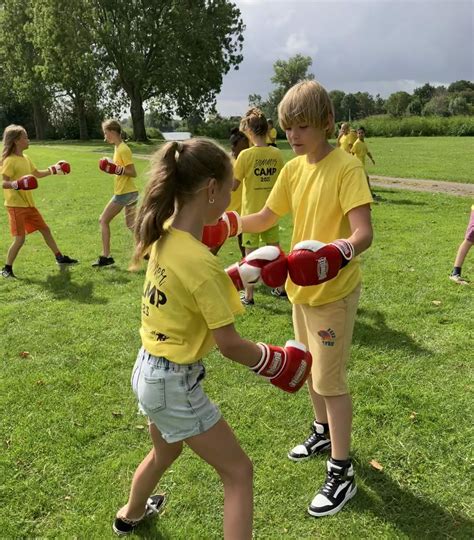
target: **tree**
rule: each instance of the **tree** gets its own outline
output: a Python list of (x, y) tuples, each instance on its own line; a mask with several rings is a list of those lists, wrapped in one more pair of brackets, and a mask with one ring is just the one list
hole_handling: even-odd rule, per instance
[(338, 122), (344, 119), (343, 110), (341, 106), (341, 103), (345, 95), (345, 92), (338, 90), (333, 90), (329, 92), (329, 95), (333, 104), (335, 113), (335, 122)]
[(46, 128), (48, 124), (48, 110), (51, 100), (51, 91), (45, 84), (42, 78), (40, 70), (41, 62), (41, 56), (31, 39), (31, 34), (28, 29), (32, 19), (32, 0), (4, 0), (1, 7), (0, 16), (0, 33), (2, 37), (0, 41), (0, 61), (2, 76), (12, 91), (18, 102), (26, 104), (31, 107), (36, 139), (44, 139), (46, 135)]
[(465, 80), (460, 80), (454, 82), (450, 84), (448, 88), (448, 92), (453, 93), (460, 93), (466, 91), (474, 91), (474, 82), (469, 81)]
[(357, 92), (355, 95), (357, 102), (357, 118), (364, 118), (369, 116), (373, 114), (375, 109), (375, 105), (373, 97), (367, 92)]
[(412, 116), (417, 116), (421, 115), (422, 110), (423, 106), (421, 101), (419, 97), (417, 96), (416, 95), (408, 105), (406, 110), (407, 114), (408, 114)]
[(408, 93), (403, 91), (399, 91), (394, 93), (390, 95), (385, 104), (386, 108), (388, 114), (395, 117), (399, 117), (403, 116), (406, 112), (408, 106), (411, 101), (412, 97)]
[(444, 94), (435, 95), (425, 106), (422, 111), (423, 115), (428, 116), (432, 115), (441, 116), (450, 116), (449, 104), (450, 102), (449, 95), (446, 93)]
[[(88, 139), (88, 132), (86, 110), (89, 103), (90, 109), (97, 104), (99, 88), (102, 81), (101, 73), (96, 57), (93, 52), (92, 36), (90, 30), (93, 23), (83, 1), (79, 0), (44, 0), (34, 3), (31, 30), (32, 38), (42, 57), (41, 72), (45, 80), (51, 88), (64, 91), (73, 103), (78, 122), (80, 140)], [(63, 17), (66, 12), (68, 17)], [(87, 19), (87, 25), (83, 24)]]
[(468, 101), (463, 96), (458, 96), (453, 98), (449, 101), (448, 110), (450, 114), (455, 115), (466, 115), (470, 114), (470, 107)]
[(422, 107), (428, 102), (432, 99), (436, 92), (436, 88), (428, 83), (426, 83), (421, 87), (415, 88), (414, 92), (414, 96), (418, 98), (422, 106)]
[(345, 119), (350, 121), (358, 116), (359, 108), (358, 101), (355, 95), (351, 93), (347, 93), (344, 97), (341, 102), (341, 108), (344, 121)]
[(224, 74), (232, 67), (237, 67), (243, 58), (241, 54), (244, 27), (238, 8), (228, 0), (123, 0), (84, 0), (92, 9), (95, 22), (93, 32), (98, 51), (107, 65), (115, 70), (117, 84), (123, 88), (131, 102), (131, 112), (135, 138), (139, 140), (146, 140), (143, 103), (152, 98), (158, 99), (164, 107), (183, 116), (212, 108)]
[(380, 95), (381, 94), (376, 94), (374, 101), (374, 114), (383, 114), (386, 112), (385, 101)]

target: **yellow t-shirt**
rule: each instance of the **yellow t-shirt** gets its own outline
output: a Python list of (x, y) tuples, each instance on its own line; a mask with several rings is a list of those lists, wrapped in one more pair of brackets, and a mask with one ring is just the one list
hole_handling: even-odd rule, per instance
[[(29, 175), (37, 169), (28, 156), (11, 155), (3, 160), (1, 171), (2, 174), (8, 176), (12, 180), (17, 180), (26, 175)], [(4, 205), (10, 207), (35, 207), (31, 189), (27, 191), (10, 189), (3, 189), (3, 192), (5, 200)]]
[(219, 264), (219, 259), (211, 254), (206, 246), (186, 232), (170, 227), (160, 239), (152, 246), (142, 297), (142, 323), (140, 331), (143, 345), (147, 351), (156, 356), (162, 356), (176, 363), (183, 364), (193, 363), (205, 356), (215, 345), (211, 330), (234, 323), (234, 315), (243, 312), (239, 296), (230, 279)]
[(241, 182), (236, 190), (231, 192), (231, 200), (228, 207), (227, 207), (226, 211), (234, 211), (240, 214), (241, 214), (242, 202), (242, 182)]
[(350, 153), (350, 146), (352, 143), (351, 137), (350, 133), (346, 135), (343, 135), (339, 140), (340, 148), (349, 153)]
[[(352, 208), (373, 202), (362, 165), (352, 157), (340, 149), (334, 149), (317, 164), (308, 164), (305, 156), (296, 157), (285, 165), (265, 205), (280, 217), (291, 211), (293, 219), (293, 231), (291, 243), (292, 248), (297, 243), (304, 240), (317, 240), (328, 243), (340, 238), (348, 238), (351, 234), (350, 226), (347, 214)], [(303, 287), (295, 285), (289, 278), (286, 283), (286, 290), (292, 304), (306, 304), (314, 306), (330, 303), (345, 297), (357, 286), (361, 278), (358, 258), (354, 258), (335, 278), (320, 285)]]
[[(114, 186), (114, 194), (118, 195), (138, 191), (132, 177), (115, 175)], [(117, 164), (125, 167), (133, 163), (131, 149), (122, 141), (115, 149), (113, 161)]]
[(283, 166), (283, 162), (282, 155), (279, 149), (270, 146), (260, 147), (254, 147), (244, 150), (240, 153), (234, 165), (234, 177), (243, 184), (242, 197), (242, 215), (246, 215), (258, 212), (263, 208)]
[(276, 141), (277, 133), (276, 128), (272, 128), (267, 132), (266, 143), (269, 144), (273, 142), (274, 139), (276, 143)]
[(368, 148), (366, 142), (359, 139), (357, 139), (353, 145), (351, 151), (351, 153), (355, 155), (361, 162), (365, 168), (366, 163), (366, 159), (365, 159), (368, 152)]

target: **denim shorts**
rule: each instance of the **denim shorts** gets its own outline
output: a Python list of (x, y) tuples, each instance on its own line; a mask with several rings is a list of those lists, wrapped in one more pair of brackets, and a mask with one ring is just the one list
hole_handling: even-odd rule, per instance
[(184, 365), (176, 364), (162, 357), (157, 357), (150, 354), (142, 347), (139, 351), (133, 370), (131, 380), (132, 388), (138, 399), (140, 409), (159, 430), (166, 442), (171, 443), (177, 442), (202, 433), (214, 426), (221, 419), (221, 413), (219, 409), (208, 397), (203, 390), (201, 383), (205, 376), (205, 368), (202, 361)]
[(137, 203), (139, 195), (138, 191), (134, 191), (136, 192), (131, 192), (123, 194), (114, 194), (110, 202), (114, 202), (116, 204), (123, 206), (130, 206)]

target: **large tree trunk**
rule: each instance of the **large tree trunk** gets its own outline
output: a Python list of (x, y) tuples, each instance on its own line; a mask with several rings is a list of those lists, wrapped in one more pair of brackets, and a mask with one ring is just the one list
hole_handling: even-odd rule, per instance
[(34, 121), (36, 140), (44, 140), (46, 137), (46, 131), (47, 117), (46, 112), (40, 101), (34, 101), (32, 105), (33, 109), (33, 121)]
[(131, 97), (131, 108), (130, 108), (132, 119), (134, 135), (134, 140), (139, 141), (146, 142), (148, 139), (146, 134), (145, 123), (145, 116), (142, 104), (142, 100), (141, 96), (139, 92), (134, 92)]
[(79, 127), (79, 136), (80, 140), (87, 140), (89, 139), (87, 123), (86, 118), (86, 112), (84, 100), (81, 96), (75, 98), (76, 111)]

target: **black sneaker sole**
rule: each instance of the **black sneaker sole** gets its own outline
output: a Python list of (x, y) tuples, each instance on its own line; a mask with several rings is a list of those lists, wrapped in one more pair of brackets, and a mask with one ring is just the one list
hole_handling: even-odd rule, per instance
[(322, 517), (326, 516), (333, 515), (339, 512), (349, 500), (353, 498), (357, 492), (357, 487), (354, 483), (353, 489), (349, 492), (341, 503), (337, 506), (331, 509), (324, 512), (317, 512), (315, 509), (314, 511), (310, 505), (307, 510), (310, 515), (314, 517)]

